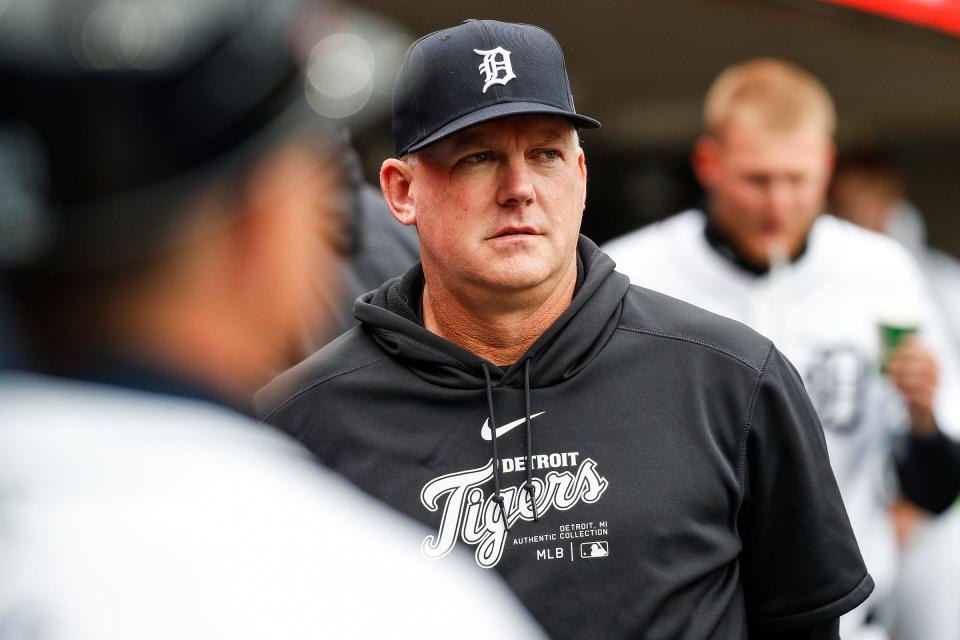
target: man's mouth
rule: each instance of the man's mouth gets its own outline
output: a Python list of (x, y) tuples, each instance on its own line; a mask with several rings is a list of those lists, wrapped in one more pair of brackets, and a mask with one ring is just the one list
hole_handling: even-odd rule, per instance
[(505, 227), (497, 231), (490, 239), (500, 238), (525, 235), (540, 235), (535, 228), (524, 226), (511, 226), (509, 227)]
[(761, 222), (758, 226), (759, 231), (766, 236), (773, 236), (780, 235), (784, 230), (784, 225), (782, 222), (775, 220), (766, 220)]

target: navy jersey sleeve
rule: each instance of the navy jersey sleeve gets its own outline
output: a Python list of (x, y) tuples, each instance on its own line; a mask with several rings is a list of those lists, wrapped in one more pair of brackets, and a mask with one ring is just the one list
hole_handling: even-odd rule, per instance
[(738, 528), (743, 546), (740, 566), (750, 627), (758, 632), (797, 630), (814, 627), (839, 617), (864, 601), (874, 587), (866, 570), (830, 466), (822, 428), (797, 372), (779, 352), (772, 349), (754, 392), (747, 426), (741, 466), (744, 494), (738, 518)]
[(931, 436), (908, 435), (906, 439), (906, 451), (897, 461), (897, 468), (901, 489), (905, 497), (918, 506), (936, 514), (942, 513), (952, 505), (960, 493), (960, 443), (953, 440), (938, 430)]

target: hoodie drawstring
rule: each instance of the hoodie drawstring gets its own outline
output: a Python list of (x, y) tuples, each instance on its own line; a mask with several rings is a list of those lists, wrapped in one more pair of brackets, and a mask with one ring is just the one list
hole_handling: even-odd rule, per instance
[(530, 378), (529, 374), (530, 366), (530, 359), (525, 360), (524, 375), (525, 413), (526, 441), (526, 481), (524, 488), (530, 500), (534, 521), (538, 521), (538, 515), (532, 475), (532, 445), (531, 408)]
[(495, 492), (492, 500), (498, 504), (503, 518), (505, 529), (509, 532), (509, 525), (504, 504), (504, 499), (501, 494), (500, 479), (500, 461), (497, 449), (497, 428), (494, 413), (492, 383), (488, 367), (485, 362), (480, 362), (482, 367), (486, 383), (486, 390), (488, 405), (488, 412), (494, 470), (494, 484)]

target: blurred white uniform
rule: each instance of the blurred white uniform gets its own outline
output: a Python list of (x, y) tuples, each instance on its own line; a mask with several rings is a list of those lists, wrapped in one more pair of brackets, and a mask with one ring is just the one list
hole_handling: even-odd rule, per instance
[[(946, 513), (927, 522), (905, 547), (897, 587), (894, 630), (899, 638), (931, 640), (960, 640), (960, 582), (955, 577), (960, 574), (960, 505), (956, 505)], [(885, 232), (906, 247), (919, 263), (954, 340), (955, 352), (960, 352), (960, 260), (927, 246), (925, 226), (920, 212), (908, 202), (900, 201), (895, 207)]]
[(478, 570), (467, 556), (454, 564), (429, 562), (418, 553), (419, 541), (425, 534), (416, 524), (385, 509), (315, 464), (299, 446), (277, 433), (212, 404), (26, 375), (0, 373), (0, 638), (59, 640), (199, 639), (436, 638), (542, 637), (495, 576)]
[[(905, 406), (895, 387), (879, 373), (881, 353), (878, 322), (913, 318), (921, 327), (920, 337), (936, 354), (942, 372), (935, 407), (938, 424), (947, 434), (956, 435), (960, 429), (960, 374), (949, 340), (918, 267), (906, 251), (893, 240), (824, 214), (816, 220), (802, 256), (794, 262), (776, 266), (766, 275), (757, 276), (738, 267), (711, 246), (705, 236), (706, 216), (693, 209), (614, 240), (603, 247), (632, 282), (667, 294), (744, 323), (772, 339), (801, 373), (824, 427), (831, 463), (866, 564), (877, 586), (868, 603), (883, 602), (890, 594), (896, 577), (898, 552), (887, 508), (895, 493), (890, 455), (899, 435), (907, 433), (908, 419)], [(841, 630), (847, 638), (859, 637), (849, 630), (860, 627), (868, 607), (863, 606), (841, 619)]]
[(926, 523), (910, 539), (905, 550), (897, 592), (894, 630), (896, 637), (905, 640), (960, 640), (960, 587), (957, 582), (960, 571), (960, 507), (954, 506), (950, 511)]

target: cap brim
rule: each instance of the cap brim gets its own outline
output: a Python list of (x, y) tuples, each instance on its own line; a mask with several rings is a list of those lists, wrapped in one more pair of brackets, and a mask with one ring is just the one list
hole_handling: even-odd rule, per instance
[(517, 115), (554, 115), (564, 117), (572, 121), (578, 127), (594, 129), (601, 126), (600, 122), (592, 118), (553, 106), (531, 102), (505, 102), (491, 105), (470, 113), (445, 125), (422, 140), (412, 145), (400, 155), (420, 150), (462, 130), (489, 121), (505, 117)]

